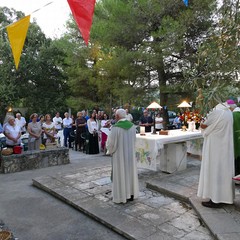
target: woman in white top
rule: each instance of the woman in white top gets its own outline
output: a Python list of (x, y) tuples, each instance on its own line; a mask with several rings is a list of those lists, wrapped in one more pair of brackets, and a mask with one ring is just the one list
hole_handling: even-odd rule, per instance
[(6, 143), (7, 147), (11, 147), (18, 146), (21, 144), (21, 129), (15, 122), (15, 118), (13, 116), (9, 116), (7, 121), (8, 121), (6, 125), (4, 127), (4, 133), (6, 137)]
[(44, 131), (44, 139), (45, 143), (55, 142), (55, 134), (56, 134), (55, 130), (55, 126), (53, 122), (51, 120), (51, 116), (50, 114), (46, 114), (45, 117), (45, 121), (42, 126), (42, 127)]
[(155, 125), (156, 131), (161, 131), (159, 130), (163, 129), (163, 119), (160, 115), (160, 113), (158, 113), (155, 119)]
[(91, 115), (90, 119), (87, 120), (87, 124), (89, 133), (89, 149), (88, 153), (91, 154), (98, 154), (99, 152), (98, 132), (98, 121), (96, 119), (96, 114), (94, 111)]
[(69, 117), (69, 113), (67, 112), (65, 112), (64, 116), (66, 117), (63, 120), (63, 126), (64, 130), (63, 128), (64, 142), (64, 146), (67, 147), (67, 141), (68, 143), (68, 147), (71, 148), (71, 139), (70, 134), (72, 130), (73, 121), (72, 118)]

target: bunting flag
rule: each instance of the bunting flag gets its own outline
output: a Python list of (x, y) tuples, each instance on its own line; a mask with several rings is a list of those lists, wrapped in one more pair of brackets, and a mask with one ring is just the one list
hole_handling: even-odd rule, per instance
[(16, 68), (17, 70), (19, 63), (21, 54), (24, 44), (29, 26), (30, 20), (30, 15), (27, 16), (12, 24), (7, 27), (7, 31), (13, 55)]
[(68, 0), (68, 3), (72, 12), (74, 18), (77, 24), (82, 36), (84, 41), (85, 41), (86, 45), (88, 45), (88, 43), (90, 35), (90, 30), (92, 25), (92, 21), (95, 5), (96, 0)]
[(184, 3), (187, 7), (188, 5), (188, 0), (183, 0)]

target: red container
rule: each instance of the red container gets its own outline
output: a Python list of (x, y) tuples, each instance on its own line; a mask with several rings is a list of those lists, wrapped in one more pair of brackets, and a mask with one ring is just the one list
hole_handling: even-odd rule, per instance
[(13, 153), (16, 154), (21, 154), (22, 152), (22, 147), (20, 146), (14, 146), (13, 149)]

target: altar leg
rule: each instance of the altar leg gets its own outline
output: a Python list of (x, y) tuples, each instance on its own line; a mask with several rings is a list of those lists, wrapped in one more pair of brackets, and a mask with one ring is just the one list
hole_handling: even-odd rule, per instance
[(186, 142), (179, 142), (181, 143), (168, 144), (164, 145), (164, 149), (161, 150), (160, 161), (160, 170), (164, 172), (171, 173), (183, 170), (187, 168), (187, 151)]

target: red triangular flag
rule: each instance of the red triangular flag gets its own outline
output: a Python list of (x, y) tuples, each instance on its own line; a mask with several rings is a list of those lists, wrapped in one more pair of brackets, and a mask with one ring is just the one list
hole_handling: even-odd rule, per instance
[(90, 32), (94, 10), (96, 0), (68, 0), (68, 3), (70, 7), (75, 20), (78, 26), (82, 36), (87, 46), (89, 40)]

